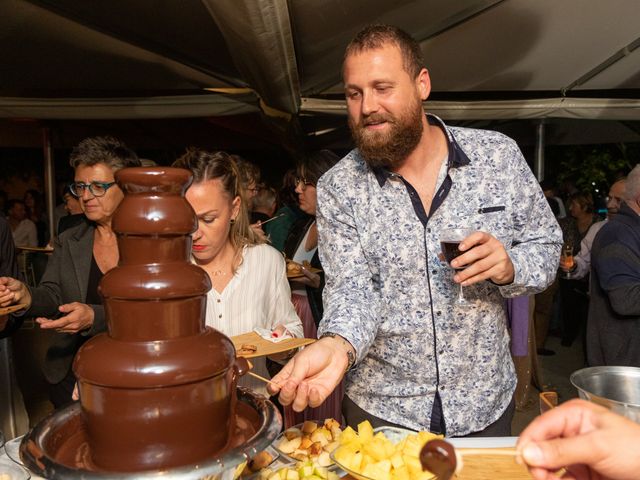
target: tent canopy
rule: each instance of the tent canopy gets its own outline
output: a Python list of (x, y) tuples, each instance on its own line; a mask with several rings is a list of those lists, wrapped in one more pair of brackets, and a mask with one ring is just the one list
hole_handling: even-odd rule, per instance
[(1, 73), (0, 80), (0, 118), (69, 119), (146, 119), (256, 115), (288, 136), (320, 138), (345, 124), (340, 70), (344, 48), (356, 32), (369, 23), (388, 23), (400, 26), (420, 41), (434, 89), (425, 108), (451, 121), (532, 118), (579, 118), (634, 121), (640, 119), (640, 23), (637, 0), (473, 0), (450, 2), (435, 0), (195, 0), (183, 2), (163, 0), (112, 0), (108, 2), (89, 2), (78, 0), (7, 0), (0, 3)]

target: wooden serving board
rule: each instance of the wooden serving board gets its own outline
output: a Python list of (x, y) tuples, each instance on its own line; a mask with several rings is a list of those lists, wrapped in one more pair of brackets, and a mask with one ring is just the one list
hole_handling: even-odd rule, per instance
[[(294, 279), (301, 278), (305, 276), (303, 273), (287, 273), (287, 279)], [(306, 267), (309, 272), (314, 273), (321, 273), (322, 271), (321, 269), (314, 267)]]
[(24, 304), (15, 304), (17, 305), (12, 305), (5, 307), (0, 307), (0, 316), (9, 314), (20, 310), (25, 308), (28, 305)]
[[(463, 457), (463, 467), (459, 474), (453, 478), (460, 480), (493, 480), (502, 479), (517, 480), (532, 479), (526, 467), (515, 462), (515, 457), (485, 454), (486, 455), (471, 455)], [(459, 451), (464, 452), (464, 448), (460, 448)]]
[(247, 358), (251, 358), (270, 355), (290, 350), (295, 348), (313, 343), (317, 339), (305, 338), (296, 338), (286, 339), (279, 342), (271, 342), (264, 339), (255, 332), (251, 332), (244, 334), (230, 337), (236, 349), (239, 350), (243, 344), (255, 345), (257, 350), (249, 354), (241, 354), (237, 355)]
[[(515, 463), (515, 457), (485, 454), (486, 455), (470, 455), (463, 458), (463, 467), (459, 474), (453, 476), (454, 480), (530, 480), (531, 478), (526, 467)], [(345, 475), (341, 480), (357, 480), (349, 475)], [(464, 451), (464, 447), (456, 450)]]

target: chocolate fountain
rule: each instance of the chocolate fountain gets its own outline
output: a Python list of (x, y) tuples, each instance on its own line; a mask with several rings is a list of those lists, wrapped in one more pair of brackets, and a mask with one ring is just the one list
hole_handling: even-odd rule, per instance
[(51, 414), (26, 435), (21, 445), (21, 458), (31, 470), (46, 478), (148, 478), (160, 475), (183, 478), (195, 478), (227, 472), (270, 444), (280, 431), (282, 421), (274, 406), (263, 397), (236, 387), (237, 378), (246, 371), (247, 361), (236, 357), (232, 342), (220, 332), (205, 326), (206, 293), (211, 287), (208, 277), (202, 269), (190, 263), (191, 234), (197, 227), (197, 219), (183, 195), (192, 178), (187, 170), (158, 167), (124, 169), (116, 173), (116, 180), (126, 195), (113, 219), (113, 228), (118, 236), (120, 263), (103, 277), (99, 288), (104, 301), (108, 333), (97, 335), (82, 346), (75, 359), (73, 368), (78, 381), (81, 402)]

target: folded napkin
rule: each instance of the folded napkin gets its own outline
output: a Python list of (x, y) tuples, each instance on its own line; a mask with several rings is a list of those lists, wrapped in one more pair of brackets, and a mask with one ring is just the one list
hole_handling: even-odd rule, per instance
[(268, 329), (260, 328), (256, 327), (253, 331), (257, 333), (260, 337), (268, 341), (275, 343), (281, 342), (283, 340), (293, 338), (289, 331), (285, 330), (284, 334), (278, 335), (272, 331)]

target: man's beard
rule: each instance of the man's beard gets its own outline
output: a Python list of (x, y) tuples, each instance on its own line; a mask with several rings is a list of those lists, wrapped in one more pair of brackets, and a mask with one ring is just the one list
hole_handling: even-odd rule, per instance
[[(397, 118), (388, 113), (374, 114), (364, 118), (361, 124), (355, 125), (350, 117), (349, 124), (355, 143), (363, 157), (371, 168), (384, 168), (393, 170), (400, 166), (419, 143), (423, 132), (422, 118), (424, 114), (421, 102), (417, 101)], [(386, 120), (390, 128), (387, 132), (368, 131), (365, 125)]]

